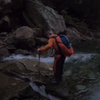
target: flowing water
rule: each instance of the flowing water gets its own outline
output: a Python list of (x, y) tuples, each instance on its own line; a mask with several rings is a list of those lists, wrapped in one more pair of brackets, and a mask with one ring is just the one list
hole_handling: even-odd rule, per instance
[(39, 93), (43, 96), (49, 98), (51, 100), (63, 100), (61, 99), (56, 97), (50, 94), (47, 94), (45, 90), (45, 86), (43, 85), (39, 87), (37, 85), (32, 82), (29, 83), (33, 90)]
[(77, 100), (100, 100), (100, 95), (99, 97), (100, 90), (99, 92), (100, 78), (100, 54), (94, 53), (79, 53), (75, 54), (69, 58), (67, 58), (65, 63), (64, 70), (64, 75), (66, 75), (67, 76), (72, 88), (72, 92), (74, 96), (74, 99)]
[[(67, 77), (70, 83), (71, 88), (71, 92), (75, 100), (100, 100), (100, 94), (99, 96), (100, 92), (100, 54), (96, 53), (87, 53), (79, 52), (74, 54), (70, 57), (67, 57), (65, 61), (64, 68), (64, 76), (68, 76)], [(24, 58), (28, 58), (32, 59), (33, 58), (38, 59), (38, 54), (36, 57), (30, 56), (14, 55), (11, 56), (4, 59), (5, 60), (16, 60)], [(40, 60), (41, 62), (52, 63), (53, 63), (54, 59), (53, 57), (42, 58), (41, 56)], [(48, 96), (45, 93), (45, 91), (43, 91), (39, 94), (43, 95), (44, 97), (45, 95)], [(37, 86), (33, 86), (35, 85), (31, 83), (30, 84), (33, 88)], [(42, 87), (42, 89), (43, 90), (45, 90), (44, 87)], [(39, 92), (40, 90), (37, 89), (36, 92), (37, 90)], [(58, 100), (57, 98), (53, 100)], [(43, 93), (45, 94), (40, 94), (42, 93)], [(50, 94), (49, 97), (50, 99)]]

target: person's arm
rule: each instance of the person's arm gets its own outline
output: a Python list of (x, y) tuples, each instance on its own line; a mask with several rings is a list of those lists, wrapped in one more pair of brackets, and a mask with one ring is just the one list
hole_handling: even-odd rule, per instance
[(52, 38), (48, 40), (48, 44), (47, 45), (43, 47), (38, 49), (37, 51), (45, 51), (53, 47), (53, 45)]

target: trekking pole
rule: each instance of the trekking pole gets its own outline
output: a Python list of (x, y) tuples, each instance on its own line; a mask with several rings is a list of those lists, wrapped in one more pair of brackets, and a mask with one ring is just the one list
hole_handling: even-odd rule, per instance
[(39, 56), (38, 67), (38, 72), (40, 76), (40, 50), (39, 52)]

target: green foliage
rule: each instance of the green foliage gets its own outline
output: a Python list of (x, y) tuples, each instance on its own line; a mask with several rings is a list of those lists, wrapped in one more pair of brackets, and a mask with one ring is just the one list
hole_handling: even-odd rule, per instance
[[(88, 24), (89, 28), (96, 29), (99, 25), (100, 27), (100, 0), (47, 0), (50, 2), (46, 2), (48, 3), (51, 2), (52, 4), (53, 7), (54, 5), (54, 9), (58, 11), (59, 14), (62, 14), (65, 19), (76, 23), (79, 22), (84, 22)], [(46, 0), (42, 0), (45, 1), (46, 1)]]
[(78, 0), (77, 4), (78, 2), (78, 4), (82, 4), (83, 1), (82, 0)]
[(61, 11), (62, 15), (64, 18), (64, 19), (72, 21), (72, 17), (67, 14), (68, 12), (67, 13), (66, 9), (65, 9)]
[(62, 15), (66, 21), (67, 20), (73, 22), (79, 22), (80, 20), (78, 18), (70, 16), (69, 14), (68, 16), (68, 12), (65, 10), (67, 9), (61, 11)]

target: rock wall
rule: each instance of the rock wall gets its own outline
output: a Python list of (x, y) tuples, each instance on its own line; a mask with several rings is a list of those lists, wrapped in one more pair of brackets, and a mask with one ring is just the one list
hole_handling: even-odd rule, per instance
[[(100, 37), (98, 32), (94, 34), (93, 32), (87, 32), (89, 31), (87, 30), (82, 31), (84, 32), (77, 30), (79, 29), (72, 26), (66, 27), (64, 19), (61, 15), (59, 15), (57, 11), (54, 10), (54, 9), (44, 5), (40, 1), (36, 0), (14, 0), (4, 1), (2, 0), (0, 3), (0, 49), (3, 48), (5, 49), (6, 53), (2, 53), (1, 57), (2, 59), (2, 56), (6, 56), (10, 54), (15, 53), (15, 51), (21, 53), (23, 53), (19, 51), (24, 51), (24, 54), (28, 54), (28, 53), (28, 50), (30, 53), (29, 54), (31, 54), (39, 47), (44, 45), (48, 43), (48, 39), (46, 38), (46, 34), (47, 30), (52, 29), (54, 30), (55, 34), (62, 32), (66, 30), (67, 32), (67, 36), (70, 38), (74, 48), (81, 48), (85, 41), (86, 43), (89, 41), (91, 42), (92, 40), (98, 42), (100, 41), (99, 37)], [(4, 48), (5, 46), (6, 48), (6, 49)], [(87, 34), (88, 33), (88, 36)]]

